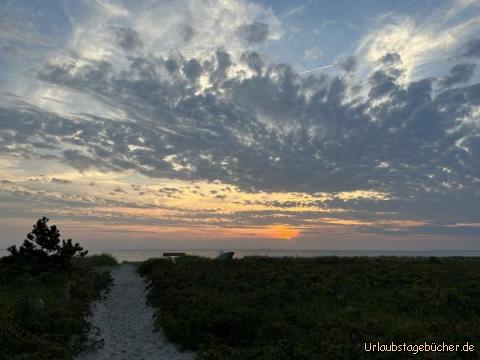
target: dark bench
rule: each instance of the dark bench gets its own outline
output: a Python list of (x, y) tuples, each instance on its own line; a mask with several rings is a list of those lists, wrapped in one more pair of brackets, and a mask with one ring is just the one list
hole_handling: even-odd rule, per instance
[(165, 257), (171, 257), (176, 256), (174, 257), (182, 256), (186, 256), (186, 253), (182, 252), (164, 252), (163, 255)]
[(169, 257), (172, 262), (176, 264), (175, 257), (179, 257), (184, 256), (187, 254), (183, 252), (164, 252), (163, 255), (165, 257)]

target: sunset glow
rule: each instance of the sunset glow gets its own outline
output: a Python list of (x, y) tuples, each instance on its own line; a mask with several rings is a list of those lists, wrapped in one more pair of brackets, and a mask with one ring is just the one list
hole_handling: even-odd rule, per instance
[(286, 240), (290, 240), (297, 237), (300, 233), (300, 231), (296, 229), (290, 228), (288, 226), (284, 225), (275, 225), (268, 229), (267, 234), (269, 233), (273, 236), (272, 237), (281, 239)]

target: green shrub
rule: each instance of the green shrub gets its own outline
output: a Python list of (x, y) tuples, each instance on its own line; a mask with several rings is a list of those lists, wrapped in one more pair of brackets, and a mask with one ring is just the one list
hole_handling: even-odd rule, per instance
[[(385, 342), (394, 341), (411, 343), (440, 342), (455, 344), (474, 343), (480, 329), (480, 258), (447, 258), (443, 259), (415, 258), (249, 258), (237, 259), (227, 262), (191, 257), (178, 258), (176, 264), (160, 259), (146, 261), (139, 268), (139, 272), (151, 281), (148, 298), (157, 311), (156, 325), (162, 326), (167, 337), (184, 348), (196, 351), (197, 359), (276, 359), (391, 359), (391, 353), (374, 353), (362, 351), (364, 342)], [(479, 358), (475, 353), (442, 353), (442, 359)], [(397, 353), (394, 358), (403, 359), (412, 358), (410, 353)], [(431, 358), (432, 353), (420, 353), (414, 356), (420, 359)]]
[(110, 254), (102, 253), (104, 254), (86, 256), (84, 257), (75, 259), (76, 263), (81, 266), (99, 267), (108, 266), (117, 266), (118, 264), (117, 260), (111, 255)]
[(60, 235), (57, 228), (47, 226), (48, 219), (42, 218), (36, 225), (19, 250), (11, 246), (11, 255), (0, 259), (0, 360), (42, 360), (46, 359), (69, 360), (82, 349), (91, 326), (86, 319), (90, 312), (90, 303), (100, 298), (101, 291), (109, 285), (112, 279), (109, 273), (95, 271), (93, 265), (87, 263), (79, 264), (86, 253), (78, 244), (73, 244), (70, 240), (60, 242)]
[(0, 337), (1, 360), (3, 356), (8, 359), (41, 359), (40, 354), (56, 353), (68, 355), (48, 356), (42, 359), (71, 359), (73, 354), (80, 350), (90, 328), (90, 324), (85, 320), (90, 312), (90, 305), (92, 301), (99, 299), (101, 290), (107, 287), (111, 281), (110, 273), (99, 273), (90, 268), (78, 268), (73, 266), (69, 272), (63, 274), (44, 272), (39, 276), (22, 276), (14, 279), (0, 288), (0, 306), (2, 310), (0, 317), (0, 327), (6, 335)]

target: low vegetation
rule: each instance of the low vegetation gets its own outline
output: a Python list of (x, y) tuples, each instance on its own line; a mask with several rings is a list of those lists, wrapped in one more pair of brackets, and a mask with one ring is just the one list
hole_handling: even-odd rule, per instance
[[(192, 257), (178, 258), (176, 264), (159, 259), (146, 261), (139, 268), (140, 273), (150, 279), (149, 301), (157, 310), (157, 325), (162, 326), (167, 337), (184, 348), (195, 351), (198, 359), (238, 360), (242, 359), (389, 359), (393, 358), (446, 359), (477, 358), (480, 350), (478, 335), (480, 331), (480, 258), (341, 258), (331, 257), (309, 258), (247, 258), (230, 261), (221, 261)], [(463, 344), (467, 342), (476, 346), (476, 352), (440, 353), (420, 353), (414, 356), (410, 353), (364, 352), (364, 342), (391, 342), (412, 344), (439, 343)]]
[(118, 265), (117, 261), (112, 255), (103, 253), (105, 254), (93, 255), (85, 257), (78, 257), (73, 260), (76, 265), (87, 267), (96, 268), (110, 268), (114, 267)]
[(116, 264), (115, 259), (107, 255), (88, 257), (80, 245), (69, 240), (61, 240), (59, 230), (54, 226), (49, 227), (47, 218), (38, 220), (20, 248), (13, 246), (9, 248), (10, 255), (0, 259), (0, 360), (38, 360), (53, 359), (57, 360), (70, 359), (86, 345), (91, 326), (85, 318), (89, 314), (91, 302), (99, 298), (102, 290), (106, 288), (111, 281), (109, 272), (95, 270), (100, 266), (111, 266)]

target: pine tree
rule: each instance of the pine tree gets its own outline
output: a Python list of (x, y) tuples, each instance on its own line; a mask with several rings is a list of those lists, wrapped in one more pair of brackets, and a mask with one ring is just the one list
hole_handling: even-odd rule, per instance
[(10, 256), (14, 262), (18, 261), (22, 262), (33, 272), (38, 272), (56, 269), (65, 270), (70, 267), (74, 256), (84, 256), (89, 252), (84, 250), (78, 243), (73, 243), (71, 239), (61, 240), (61, 236), (59, 230), (55, 225), (49, 226), (47, 217), (43, 217), (37, 221), (32, 230), (27, 236), (22, 245), (18, 248), (14, 245), (9, 247)]

